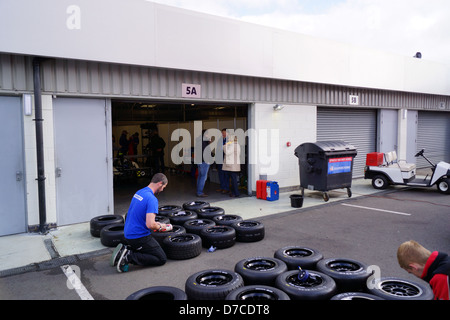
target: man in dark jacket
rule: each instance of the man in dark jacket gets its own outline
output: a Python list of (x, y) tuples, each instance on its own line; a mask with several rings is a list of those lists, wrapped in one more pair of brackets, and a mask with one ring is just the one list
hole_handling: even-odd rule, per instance
[(436, 251), (431, 252), (415, 241), (411, 240), (404, 243), (398, 247), (397, 256), (400, 266), (408, 272), (428, 282), (432, 288), (435, 300), (450, 300), (450, 257), (445, 253)]

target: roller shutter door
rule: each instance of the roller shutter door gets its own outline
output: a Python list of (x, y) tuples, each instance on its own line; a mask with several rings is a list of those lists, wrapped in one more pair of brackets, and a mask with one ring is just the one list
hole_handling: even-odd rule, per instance
[[(419, 111), (418, 116), (417, 150), (425, 149), (424, 155), (434, 163), (438, 163), (440, 161), (450, 162), (450, 113), (446, 112), (433, 112)], [(422, 157), (417, 157), (417, 167), (420, 168), (430, 167), (430, 164)]]
[(317, 141), (336, 140), (342, 140), (353, 145), (357, 148), (357, 155), (354, 161), (353, 174), (353, 178), (362, 177), (364, 173), (366, 154), (372, 152), (376, 152), (377, 117), (377, 111), (370, 109), (357, 109), (319, 108), (317, 114)]

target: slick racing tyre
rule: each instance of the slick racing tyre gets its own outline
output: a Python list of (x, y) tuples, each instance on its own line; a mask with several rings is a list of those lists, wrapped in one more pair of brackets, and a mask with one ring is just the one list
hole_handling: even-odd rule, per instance
[(151, 287), (140, 290), (128, 296), (125, 300), (187, 300), (187, 294), (182, 290), (174, 287), (166, 286), (154, 286), (156, 287)]
[(124, 224), (122, 223), (120, 224), (114, 224), (106, 226), (101, 230), (100, 237), (101, 242), (104, 246), (111, 247), (115, 247), (120, 243), (124, 243), (125, 239), (124, 238)]
[(186, 210), (198, 210), (204, 208), (210, 207), (210, 205), (208, 202), (202, 201), (190, 201), (192, 202), (187, 202), (183, 204), (183, 209)]
[(187, 234), (171, 236), (166, 237), (163, 241), (163, 248), (166, 254), (169, 259), (178, 260), (183, 260), (190, 259), (196, 257), (201, 254), (202, 248), (202, 242), (201, 237), (195, 234), (191, 234), (187, 233)]
[(308, 270), (309, 274), (309, 278), (304, 281), (299, 280), (299, 271), (292, 270), (281, 274), (275, 279), (276, 287), (287, 293), (292, 300), (328, 300), (337, 293), (337, 287), (335, 281), (330, 277), (320, 272)]
[(248, 301), (259, 300), (257, 301), (264, 300), (290, 300), (289, 296), (281, 290), (274, 287), (267, 286), (261, 285), (249, 285), (236, 289), (231, 292), (226, 296), (225, 300), (237, 300)]
[(213, 220), (207, 219), (191, 219), (187, 221), (183, 225), (186, 230), (187, 233), (191, 233), (199, 235), (203, 229), (216, 225)]
[(219, 207), (204, 207), (206, 208), (195, 209), (196, 212), (200, 218), (211, 219), (216, 216), (220, 215), (224, 215), (225, 213), (224, 209)]
[(171, 223), (169, 218), (164, 216), (162, 216), (158, 214), (158, 215), (155, 216), (155, 222), (161, 223), (164, 224), (169, 224)]
[(163, 206), (159, 206), (158, 210), (158, 214), (163, 216), (167, 216), (168, 214), (177, 212), (182, 210), (184, 209), (180, 206), (174, 205), (167, 205)]
[(242, 217), (241, 217), (237, 215), (230, 215), (226, 214), (228, 215), (221, 215), (213, 217), (212, 219), (216, 224), (217, 225), (225, 225), (232, 226), (232, 224), (243, 221)]
[(212, 226), (201, 230), (200, 235), (203, 241), (203, 246), (206, 248), (214, 247), (218, 249), (222, 249), (231, 247), (235, 244), (236, 238), (236, 231), (232, 227), (226, 226)]
[(185, 291), (189, 300), (224, 300), (228, 294), (234, 290), (243, 286), (244, 284), (242, 277), (237, 273), (229, 270), (219, 269), (213, 270), (206, 270), (198, 272), (192, 275), (186, 280)]
[(375, 282), (368, 286), (367, 291), (371, 294), (375, 295), (387, 300), (431, 300), (435, 297), (431, 289), (428, 285), (414, 282), (394, 277), (384, 277), (377, 279), (376, 278)]
[(286, 264), (282, 261), (278, 259), (274, 258), (266, 257), (254, 257), (241, 260), (235, 266), (235, 271), (239, 273), (243, 277), (245, 285), (263, 285), (274, 286), (276, 277), (284, 272), (288, 271)]
[(262, 222), (252, 220), (246, 220), (234, 223), (232, 226), (236, 231), (236, 241), (241, 242), (254, 242), (263, 240), (265, 235), (265, 228)]
[(370, 300), (385, 300), (382, 298), (371, 294), (360, 292), (344, 292), (346, 293), (341, 293), (332, 297), (330, 300), (353, 300), (357, 301)]
[(171, 213), (167, 215), (167, 216), (174, 225), (178, 225), (183, 226), (185, 222), (192, 219), (196, 219), (198, 216), (196, 212), (195, 211), (187, 210), (182, 210), (180, 211)]
[(317, 263), (324, 257), (321, 253), (314, 249), (306, 247), (296, 246), (287, 246), (277, 250), (273, 256), (285, 262), (289, 270), (296, 270), (300, 267), (303, 269), (311, 270), (315, 270)]
[(184, 227), (177, 225), (173, 225), (173, 229), (171, 231), (165, 232), (154, 232), (154, 230), (151, 234), (154, 239), (155, 239), (161, 246), (163, 241), (166, 237), (171, 236), (186, 234), (186, 230)]
[(317, 271), (319, 271), (333, 278), (335, 281), (340, 292), (345, 292), (360, 291), (366, 288), (366, 282), (370, 275), (368, 271), (368, 267), (364, 264), (355, 260), (339, 258), (327, 258), (319, 261), (316, 266)]
[(100, 233), (103, 227), (112, 224), (124, 223), (124, 218), (120, 215), (104, 215), (96, 217), (95, 217), (90, 220), (90, 232), (93, 237), (100, 237)]

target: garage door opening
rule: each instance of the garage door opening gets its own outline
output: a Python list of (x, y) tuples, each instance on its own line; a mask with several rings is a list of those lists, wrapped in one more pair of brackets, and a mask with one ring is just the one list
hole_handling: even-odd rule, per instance
[[(201, 104), (189, 102), (172, 103), (149, 101), (133, 101), (117, 100), (112, 102), (112, 138), (114, 165), (114, 205), (116, 214), (124, 214), (128, 209), (129, 203), (134, 192), (148, 185), (151, 178), (156, 172), (164, 172), (169, 180), (169, 185), (158, 197), (160, 204), (175, 204), (180, 205), (185, 202), (197, 200), (196, 193), (196, 165), (185, 161), (181, 164), (176, 164), (171, 157), (172, 149), (182, 141), (171, 141), (172, 133), (179, 129), (185, 129), (192, 137), (192, 147), (194, 143), (194, 126), (200, 123), (203, 130), (214, 128), (220, 130), (225, 129), (238, 129), (247, 130), (248, 105), (244, 104), (229, 104), (219, 103)], [(204, 191), (209, 197), (201, 199), (210, 202), (230, 199), (229, 195), (220, 193), (216, 191), (220, 188), (218, 167), (214, 163), (210, 167)], [(240, 183), (240, 194), (247, 195), (247, 165), (243, 163), (239, 179)]]

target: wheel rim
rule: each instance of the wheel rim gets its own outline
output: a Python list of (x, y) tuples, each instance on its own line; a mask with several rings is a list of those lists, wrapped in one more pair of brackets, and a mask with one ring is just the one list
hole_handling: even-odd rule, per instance
[(312, 251), (306, 248), (296, 248), (292, 249), (289, 249), (284, 251), (284, 254), (291, 257), (307, 257), (312, 255), (313, 253)]
[(379, 188), (381, 188), (384, 186), (384, 182), (383, 179), (379, 178), (378, 178), (374, 180), (374, 185)]
[(274, 269), (276, 267), (276, 263), (273, 261), (265, 259), (256, 259), (248, 261), (244, 264), (244, 268), (256, 271), (266, 271)]
[(174, 236), (169, 238), (170, 240), (168, 241), (172, 242), (177, 243), (182, 243), (189, 242), (194, 240), (194, 236), (192, 235), (180, 235), (178, 236)]
[(379, 285), (379, 288), (386, 293), (397, 297), (414, 297), (419, 296), (422, 292), (422, 290), (418, 287), (413, 284), (397, 280), (393, 281), (389, 280), (390, 281), (381, 281)]
[(204, 226), (209, 224), (203, 220), (194, 220), (187, 222), (190, 224), (188, 225), (195, 226)]
[(441, 181), (439, 184), (439, 190), (443, 192), (447, 192), (449, 190), (449, 186), (447, 182), (445, 181)]
[(237, 295), (237, 300), (278, 300), (278, 296), (272, 291), (261, 288), (256, 288), (252, 289), (246, 290)]
[(222, 216), (220, 216), (216, 219), (223, 221), (229, 221), (236, 220), (237, 218), (236, 216), (226, 215)]
[(245, 228), (250, 228), (258, 225), (258, 223), (257, 222), (247, 221), (243, 221), (245, 222), (241, 222), (240, 221), (239, 226)]
[(213, 227), (206, 229), (206, 232), (209, 233), (223, 233), (227, 231), (228, 229), (224, 227)]
[(219, 286), (224, 285), (232, 281), (232, 277), (230, 274), (218, 271), (214, 272), (210, 272), (205, 274), (203, 274), (197, 277), (196, 282), (204, 286)]
[(323, 280), (321, 276), (315, 273), (310, 272), (310, 275), (306, 281), (300, 281), (298, 278), (298, 273), (296, 273), (290, 276), (286, 279), (288, 284), (295, 287), (299, 287), (306, 288), (315, 287), (323, 283)]
[(181, 217), (186, 216), (190, 216), (193, 214), (189, 211), (180, 211), (176, 213), (174, 213), (174, 216), (178, 216)]
[(350, 262), (352, 261), (340, 260), (336, 260), (328, 263), (327, 264), (328, 267), (333, 270), (339, 272), (354, 272), (362, 270), (362, 267), (356, 263)]

